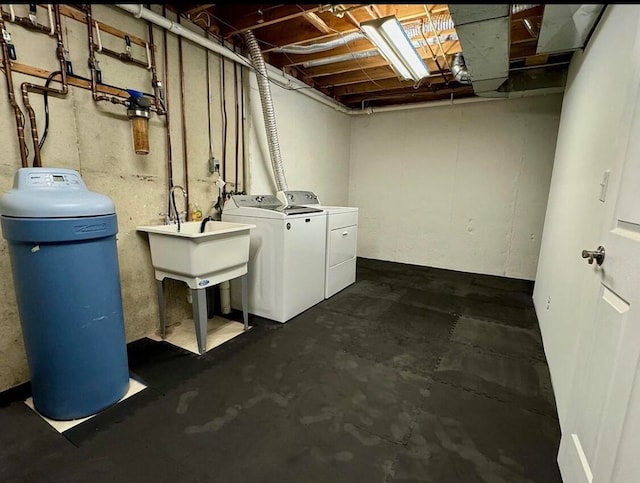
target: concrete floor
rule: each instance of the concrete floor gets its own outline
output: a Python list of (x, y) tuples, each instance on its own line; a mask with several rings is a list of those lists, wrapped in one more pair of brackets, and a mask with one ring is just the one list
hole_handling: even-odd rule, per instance
[(356, 283), (283, 325), (252, 317), (253, 329), (201, 356), (147, 338), (129, 344), (130, 374), (148, 386), (145, 390), (60, 435), (20, 401), (19, 390), (4, 395), (0, 415), (0, 481), (23, 482), (368, 482), (459, 482), (470, 483), (561, 482), (556, 460), (560, 434), (550, 381), (531, 298), (532, 282), (469, 274), (359, 258)]

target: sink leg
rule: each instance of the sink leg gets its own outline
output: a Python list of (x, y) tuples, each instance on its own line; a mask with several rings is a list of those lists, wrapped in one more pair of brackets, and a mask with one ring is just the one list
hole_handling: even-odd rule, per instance
[(247, 280), (248, 274), (245, 273), (242, 277), (241, 283), (242, 287), (241, 298), (243, 317), (244, 326), (244, 330), (248, 330), (248, 284)]
[(166, 315), (164, 295), (164, 280), (156, 280), (157, 291), (157, 295), (159, 307), (160, 329), (160, 334), (162, 339), (166, 339)]
[(206, 352), (207, 332), (207, 317), (206, 294), (206, 289), (191, 289), (193, 304), (193, 313), (198, 349), (199, 353), (202, 354)]

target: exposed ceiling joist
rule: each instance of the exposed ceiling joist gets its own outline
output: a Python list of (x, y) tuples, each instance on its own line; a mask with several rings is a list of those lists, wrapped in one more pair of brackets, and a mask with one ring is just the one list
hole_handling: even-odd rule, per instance
[[(320, 5), (288, 4), (281, 5), (265, 5), (256, 11), (237, 18), (234, 23), (222, 28), (223, 35), (226, 37), (241, 33), (247, 30), (253, 30), (266, 27), (288, 20), (294, 19), (302, 16), (306, 13), (313, 13), (320, 9)], [(230, 6), (224, 5), (225, 8), (239, 8), (236, 5)]]
[[(203, 11), (211, 22), (211, 29), (239, 47), (244, 46), (243, 32), (250, 29), (254, 32), (267, 63), (340, 102), (347, 107), (377, 106), (474, 95), (474, 86), (464, 83), (474, 71), (481, 72), (483, 67), (494, 62), (499, 49), (506, 66), (499, 78), (508, 78), (511, 87), (538, 85), (533, 81), (544, 73), (547, 84), (554, 85), (563, 80), (558, 71), (566, 68), (570, 58), (561, 53), (538, 52), (546, 4), (527, 5), (387, 4), (205, 4), (176, 4), (173, 9), (194, 18), (202, 27)], [(416, 48), (432, 73), (419, 83), (401, 80), (367, 38), (355, 36), (348, 43), (341, 39), (347, 34), (362, 33), (359, 27), (362, 22), (393, 15), (402, 23), (414, 42), (421, 42)], [(484, 47), (472, 39), (467, 53), (461, 32), (473, 31), (473, 23), (500, 17), (503, 21), (505, 33), (491, 43), (488, 36), (483, 37)], [(482, 82), (480, 93), (500, 87), (499, 79), (475, 79), (471, 76), (472, 82)], [(332, 48), (319, 51), (310, 46), (331, 42)], [(279, 48), (298, 47), (297, 53), (280, 52)], [(455, 78), (452, 71), (455, 58), (455, 72), (462, 70), (462, 75)], [(562, 28), (566, 22), (554, 22)], [(308, 52), (301, 53), (300, 48), (307, 48)], [(457, 18), (449, 13), (456, 10)]]
[(182, 11), (184, 13), (188, 15), (195, 15), (203, 11), (207, 10), (211, 7), (215, 6), (215, 4), (203, 4), (201, 5), (189, 6), (188, 3)]
[(303, 15), (306, 20), (317, 28), (321, 32), (324, 34), (328, 34), (332, 33), (332, 32), (328, 25), (316, 14), (312, 12), (308, 12)]
[[(340, 97), (357, 94), (385, 91), (389, 91), (404, 88), (413, 88), (415, 83), (412, 81), (403, 81), (396, 78), (390, 78), (388, 79), (379, 79), (374, 82), (366, 81), (368, 82), (355, 83), (332, 87), (330, 91), (333, 96)], [(428, 84), (444, 84), (451, 76), (444, 76), (440, 73), (427, 77)]]
[[(319, 32), (303, 19), (294, 19), (288, 23), (287, 29), (277, 28), (274, 26), (267, 27), (260, 32), (259, 40), (264, 43), (263, 52), (270, 52), (278, 48), (294, 45), (314, 43), (320, 41), (325, 41), (335, 39), (346, 34), (360, 31), (359, 28), (343, 18), (339, 18), (328, 12), (317, 13), (332, 31), (332, 33), (328, 34), (317, 35)], [(424, 18), (425, 14), (424, 10), (419, 6), (412, 5), (408, 7), (404, 5), (399, 5), (397, 9), (397, 18), (403, 24), (409, 21)], [(369, 20), (368, 16), (360, 21)]]

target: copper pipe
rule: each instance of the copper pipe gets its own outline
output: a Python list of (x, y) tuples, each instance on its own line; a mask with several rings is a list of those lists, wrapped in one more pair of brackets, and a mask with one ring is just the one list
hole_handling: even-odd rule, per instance
[[(111, 50), (103, 46), (100, 52), (104, 54), (122, 61), (123, 62), (132, 64), (137, 65), (146, 69), (149, 65), (145, 62), (134, 58), (128, 54), (123, 52), (119, 52)], [(94, 43), (94, 52), (97, 47)]]
[(57, 41), (57, 47), (56, 51), (60, 67), (60, 82), (62, 87), (59, 89), (37, 85), (29, 83), (21, 83), (21, 89), (23, 102), (28, 112), (31, 128), (32, 140), (34, 148), (34, 154), (33, 167), (42, 167), (39, 142), (35, 112), (28, 99), (28, 93), (33, 92), (42, 94), (46, 93), (58, 96), (66, 96), (68, 92), (68, 88), (66, 72), (64, 60), (64, 47), (61, 24), (61, 17), (58, 3), (54, 5), (55, 30)]
[[(119, 97), (99, 94), (97, 86), (97, 70), (96, 66), (97, 62), (95, 55), (96, 47), (94, 40), (91, 4), (87, 4), (84, 9), (88, 31), (88, 39), (89, 57), (88, 61), (90, 72), (92, 96), (95, 102), (104, 101), (108, 101), (112, 103), (128, 107), (128, 100)], [(147, 68), (148, 64), (133, 58), (127, 54), (118, 52), (102, 47), (100, 52), (125, 62), (141, 66)], [(164, 109), (158, 106), (157, 98), (159, 93), (154, 90), (155, 104), (150, 107), (150, 111), (154, 111), (161, 115), (164, 114)], [(155, 56), (152, 56), (152, 68), (155, 72)]]
[[(238, 77), (238, 64), (234, 62), (233, 66), (234, 70), (234, 90), (235, 116), (235, 187), (235, 191), (238, 192), (239, 160), (239, 115), (240, 117), (239, 108)], [(234, 49), (235, 52), (235, 46)]]
[(152, 80), (152, 85), (154, 92), (154, 104), (156, 111), (158, 115), (164, 115), (165, 111), (161, 101), (160, 95), (161, 83), (158, 79), (157, 75), (155, 53), (155, 48), (153, 30), (153, 24), (150, 22), (148, 22), (149, 36), (149, 41), (148, 46), (150, 53), (150, 57)]
[[(170, 126), (169, 103), (169, 86), (168, 63), (168, 50), (167, 29), (163, 29), (163, 47), (164, 63), (163, 67), (164, 71), (165, 87), (165, 115), (166, 139), (167, 159), (168, 189), (169, 193), (173, 185), (172, 147)], [(170, 216), (171, 210), (171, 198), (168, 198), (167, 216)], [(163, 4), (163, 16), (166, 16), (166, 8)]]
[[(178, 36), (179, 60), (179, 70), (181, 99), (181, 110), (183, 155), (184, 175), (184, 185), (186, 198), (187, 210), (189, 212), (189, 192), (190, 192), (188, 184), (188, 150), (187, 141), (186, 118), (185, 104), (184, 71), (183, 58), (182, 37)], [(188, 213), (186, 218), (188, 221), (190, 217)], [(178, 23), (180, 23), (180, 17), (178, 17)]]
[(114, 104), (122, 105), (128, 108), (128, 104), (127, 100), (117, 97), (98, 93), (97, 88), (97, 75), (93, 29), (93, 25), (91, 4), (87, 4), (84, 10), (85, 10), (86, 21), (88, 29), (88, 40), (89, 56), (88, 63), (90, 70), (90, 80), (92, 96), (95, 102), (104, 101), (108, 101)]
[(4, 16), (4, 11), (0, 17), (0, 41), (2, 48), (2, 62), (4, 69), (5, 76), (7, 84), (8, 97), (15, 116), (16, 126), (22, 167), (28, 167), (28, 163), (26, 145), (24, 134), (24, 115), (16, 101), (15, 97), (13, 80), (12, 75), (11, 62), (8, 51), (8, 47), (2, 35), (2, 33), (5, 29), (3, 18)]
[(37, 23), (33, 24), (29, 18), (16, 16), (15, 19), (11, 20), (11, 15), (3, 11), (2, 14), (3, 19), (8, 20), (13, 23), (15, 23), (27, 29), (38, 32), (47, 34), (48, 35), (52, 35), (50, 27)]
[[(241, 114), (241, 128), (242, 150), (242, 192), (246, 191), (245, 190), (246, 182), (246, 148), (245, 117), (245, 104), (244, 100), (245, 92), (245, 87), (244, 74), (245, 68), (242, 66), (240, 66), (240, 98), (241, 106), (240, 110)], [(236, 187), (236, 191), (239, 191), (237, 185)]]

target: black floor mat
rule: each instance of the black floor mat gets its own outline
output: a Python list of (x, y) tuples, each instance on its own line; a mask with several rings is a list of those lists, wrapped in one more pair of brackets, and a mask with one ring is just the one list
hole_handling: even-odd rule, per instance
[(0, 398), (0, 446), (0, 481), (27, 482), (243, 482), (454, 482), (523, 481), (561, 483), (556, 458), (560, 434), (547, 367), (531, 303), (531, 282), (370, 260), (358, 259), (358, 282), (282, 325), (252, 316), (252, 329), (200, 356), (165, 343), (143, 338), (128, 345), (130, 373), (148, 388), (60, 435), (22, 403)]

